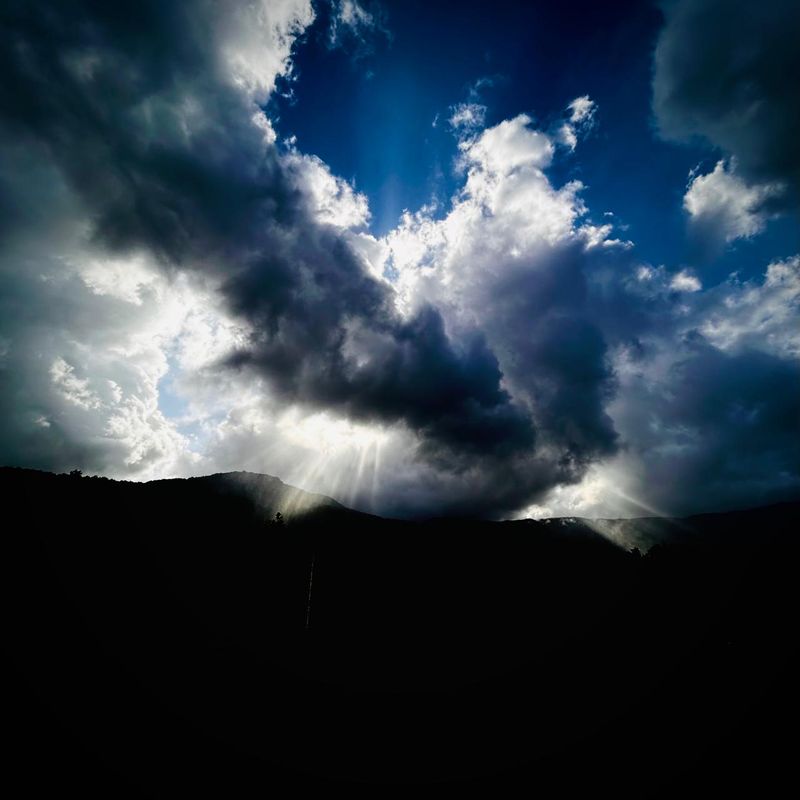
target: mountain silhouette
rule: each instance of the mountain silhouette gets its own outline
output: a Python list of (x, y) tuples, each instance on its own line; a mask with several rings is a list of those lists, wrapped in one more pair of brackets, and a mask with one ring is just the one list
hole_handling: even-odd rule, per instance
[(797, 503), (675, 520), (389, 520), (348, 509), (331, 498), (304, 492), (272, 477), (244, 472), (139, 483), (4, 467), (0, 475), (6, 522), (3, 533), (7, 656), (14, 769), (36, 791), (80, 783), (86, 796), (173, 796), (193, 791), (248, 795), (253, 788), (346, 781), (374, 783), (465, 781), (488, 788), (557, 783), (563, 790), (627, 784), (644, 797), (650, 785), (720, 789), (728, 779), (738, 785), (751, 778), (763, 790), (794, 757), (782, 724), (796, 709)]

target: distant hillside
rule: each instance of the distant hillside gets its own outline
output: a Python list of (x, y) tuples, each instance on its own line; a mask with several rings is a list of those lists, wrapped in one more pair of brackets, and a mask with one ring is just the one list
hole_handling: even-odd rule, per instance
[(212, 503), (242, 503), (252, 508), (253, 513), (267, 520), (279, 511), (286, 520), (297, 519), (319, 510), (350, 511), (333, 499), (319, 494), (309, 493), (284, 483), (278, 478), (267, 475), (240, 471), (183, 479), (166, 479), (147, 482), (117, 481), (102, 477), (67, 474), (56, 475), (41, 471), (6, 467), (0, 469), (0, 485), (17, 488), (27, 493), (38, 491), (65, 494), (91, 495), (99, 500), (107, 495), (122, 496), (123, 492), (144, 502), (170, 504), (185, 507), (193, 502)]
[(681, 518), (649, 517), (610, 519), (556, 518), (537, 521), (552, 526), (558, 531), (584, 531), (600, 535), (628, 550), (636, 548), (644, 554), (657, 545), (665, 545), (700, 548), (751, 546), (759, 535), (768, 540), (777, 530), (783, 531), (783, 520), (800, 520), (800, 502), (786, 502), (758, 508), (726, 512), (699, 514)]
[(241, 497), (252, 503), (256, 509), (268, 518), (279, 512), (288, 520), (299, 517), (319, 509), (328, 509), (349, 510), (331, 498), (320, 494), (310, 493), (284, 483), (278, 478), (267, 475), (238, 471), (185, 479), (173, 479), (148, 482), (147, 487), (162, 489), (174, 493), (177, 498), (182, 490), (194, 493), (204, 492), (219, 497)]
[(443, 533), (459, 529), (494, 531), (522, 529), (542, 541), (588, 541), (612, 543), (625, 550), (639, 549), (643, 554), (656, 544), (725, 544), (725, 539), (738, 541), (744, 531), (740, 520), (799, 514), (800, 503), (783, 503), (759, 509), (677, 518), (646, 517), (627, 519), (587, 519), (574, 517), (498, 522), (446, 518), (411, 522), (382, 518), (348, 508), (330, 497), (304, 491), (269, 475), (240, 471), (183, 479), (165, 479), (146, 482), (118, 481), (102, 477), (61, 474), (11, 467), (0, 467), (0, 487), (11, 496), (19, 492), (33, 503), (38, 492), (58, 497), (60, 502), (90, 497), (100, 504), (111, 497), (153, 506), (150, 510), (173, 517), (177, 514), (197, 516), (200, 512), (216, 516), (221, 509), (247, 523), (264, 524), (274, 521), (275, 515), (280, 512), (284, 522), (298, 524), (325, 519), (345, 519), (357, 526), (384, 526), (390, 530), (439, 531)]

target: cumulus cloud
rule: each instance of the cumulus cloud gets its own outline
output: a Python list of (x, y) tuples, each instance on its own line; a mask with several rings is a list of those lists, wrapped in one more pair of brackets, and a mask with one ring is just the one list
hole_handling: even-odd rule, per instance
[(771, 203), (783, 194), (783, 186), (776, 183), (751, 185), (742, 180), (733, 167), (720, 159), (711, 173), (693, 177), (684, 196), (683, 205), (689, 216), (690, 228), (701, 243), (713, 250), (738, 239), (752, 237), (763, 231), (771, 214)]
[(185, 311), (181, 289), (157, 274), (138, 298), (99, 294), (82, 278), (79, 267), (42, 260), (30, 265), (32, 273), (24, 278), (8, 271), (9, 262), (5, 260), (0, 271), (2, 290), (2, 328), (6, 349), (0, 361), (0, 381), (2, 388), (0, 447), (5, 462), (53, 469), (82, 468), (115, 475), (156, 476), (189, 468), (193, 459), (188, 442), (165, 417), (159, 407), (159, 382), (168, 369), (165, 345), (173, 340)]
[(577, 181), (556, 188), (543, 171), (552, 160), (553, 140), (535, 128), (529, 116), (522, 115), (485, 130), (461, 145), (466, 181), (449, 214), (438, 220), (426, 212), (405, 215), (398, 229), (388, 235), (384, 257), (396, 277), (399, 307), (408, 315), (432, 300), (442, 310), (448, 329), (459, 333), (479, 327), (497, 358), (505, 387), (536, 424), (537, 442), (520, 456), (506, 459), (502, 470), (494, 470), (496, 488), (484, 490), (500, 499), (507, 492), (514, 504), (543, 491), (547, 484), (578, 480), (589, 462), (616, 450), (616, 435), (603, 406), (614, 390), (614, 378), (608, 364), (605, 337), (589, 312), (588, 268), (608, 257), (626, 260), (626, 247), (601, 248), (607, 237), (582, 220), (586, 214)]
[(239, 86), (262, 101), (266, 100), (275, 87), (276, 78), (291, 73), (291, 49), (294, 39), (314, 21), (313, 5), (307, 0), (257, 0), (250, 3), (235, 3), (209, 11), (204, 9), (201, 17), (211, 31), (219, 37), (219, 54), (227, 69), (223, 72)]
[(800, 374), (796, 363), (756, 349), (730, 351), (718, 348), (699, 336), (687, 336), (673, 352), (656, 354), (662, 370), (638, 369), (622, 378), (625, 400), (611, 411), (622, 437), (631, 443), (621, 460), (627, 495), (639, 506), (628, 511), (646, 509), (677, 515), (701, 512), (710, 508), (746, 507), (795, 497), (800, 486), (797, 466), (800, 453), (796, 408), (800, 389)]
[(159, 408), (159, 383), (169, 371), (169, 351), (189, 310), (208, 299), (183, 275), (183, 266), (212, 280), (241, 223), (259, 203), (276, 204), (293, 192), (289, 180), (278, 180), (271, 127), (256, 106), (273, 89), (277, 75), (290, 71), (292, 38), (314, 17), (309, 2), (244, 3), (222, 9), (211, 4), (114, 5), (114, 9), (80, 3), (11, 3), (0, 31), (3, 66), (8, 80), (0, 90), (0, 180), (4, 201), (3, 244), (0, 261), (4, 353), (0, 370), (3, 403), (0, 438), (4, 462), (59, 469), (77, 466), (116, 475), (154, 475), (189, 470), (194, 459), (191, 444)]
[(800, 196), (800, 111), (795, 88), (800, 78), (800, 51), (796, 45), (800, 26), (800, 6), (793, 0), (778, 0), (756, 4), (743, 0), (672, 0), (663, 5), (666, 21), (656, 47), (653, 89), (655, 112), (662, 134), (673, 139), (701, 137), (736, 159), (737, 169), (748, 184), (784, 184), (785, 190), (781, 198), (774, 198), (775, 207), (796, 206)]
[(670, 287), (676, 291), (683, 292), (696, 292), (702, 290), (702, 285), (700, 281), (697, 277), (686, 270), (681, 270), (673, 276), (670, 282)]
[[(42, 448), (43, 463), (61, 467), (68, 458), (105, 467), (110, 455), (87, 456), (86, 447), (128, 449), (117, 460), (130, 467), (168, 459), (167, 450), (182, 451), (179, 436), (157, 408), (158, 382), (168, 374), (168, 353), (132, 314), (154, 312), (154, 303), (129, 302), (142, 297), (141, 260), (144, 254), (161, 281), (175, 282), (190, 274), (217, 294), (223, 314), (240, 321), (242, 334), (215, 366), (218, 373), (237, 372), (262, 385), (272, 405), (323, 408), (352, 419), (400, 426), (412, 433), (420, 458), (450, 471), (466, 470), (470, 459), (509, 456), (532, 445), (535, 425), (502, 385), (497, 359), (477, 327), (453, 340), (438, 309), (427, 303), (405, 318), (396, 309), (391, 288), (366, 267), (351, 229), (368, 218), (363, 199), (317, 160), (279, 146), (259, 104), (277, 76), (269, 71), (290, 69), (292, 37), (311, 19), (307, 3), (259, 9), (248, 3), (230, 10), (236, 25), (218, 20), (216, 7), (202, 3), (96, 9), (79, 4), (20, 4), (12, 24), (3, 28), (6, 74), (16, 91), (2, 94), (3, 134), (30, 161), (43, 158), (42, 180), (60, 189), (64, 207), (46, 212), (25, 207), (29, 182), (10, 159), (4, 166), (10, 193), (33, 218), (19, 221), (20, 247), (7, 253), (9, 296), (20, 295), (37, 307), (55, 356), (42, 365), (25, 346), (39, 352), (30, 326), (17, 314), (4, 316), (13, 368), (6, 371), (9, 398), (21, 401), (20, 388), (29, 379), (40, 389), (85, 412), (105, 412), (58, 429), (77, 449)], [(93, 302), (104, 313), (63, 322), (76, 342), (72, 348), (57, 341), (70, 338), (45, 317), (60, 299), (37, 284), (63, 284), (59, 290), (80, 306)], [(119, 299), (100, 263), (127, 260), (134, 262)], [(131, 407), (115, 408), (116, 399), (99, 400), (100, 375), (131, 392)], [(124, 303), (131, 327), (120, 324), (118, 340), (104, 326), (114, 301)], [(59, 211), (73, 238), (65, 248), (54, 236)], [(247, 46), (257, 27), (269, 58)], [(36, 426), (35, 435), (55, 437), (58, 426)], [(19, 460), (21, 448), (5, 448)]]
[(510, 120), (506, 120), (493, 127), (486, 130), (475, 140), (464, 141), (460, 145), (466, 165), (478, 165), (482, 174), (506, 175), (516, 169), (526, 167), (538, 170), (548, 166), (552, 159), (554, 148), (551, 139), (544, 133), (535, 129), (532, 124), (534, 120), (528, 115), (522, 114)]
[(797, 322), (800, 317), (800, 256), (770, 263), (761, 279), (742, 282), (735, 277), (707, 291), (671, 296), (672, 279), (663, 269), (643, 268), (628, 291), (644, 293), (637, 306), (651, 317), (636, 326), (636, 338), (622, 338), (612, 348), (612, 362), (619, 389), (607, 408), (620, 438), (620, 448), (613, 457), (592, 467), (579, 485), (557, 487), (529, 512), (600, 516), (656, 514), (683, 515), (718, 509), (740, 508), (795, 498), (800, 490), (800, 341)]
[[(703, 289), (693, 272), (641, 264), (610, 222), (593, 220), (577, 180), (558, 185), (548, 173), (559, 138), (523, 114), (489, 127), (476, 115), (458, 144), (463, 183), (442, 215), (426, 207), (409, 213), (383, 238), (369, 233), (367, 199), (318, 159), (278, 139), (262, 107), (280, 76), (291, 74), (294, 41), (314, 17), (309, 2), (195, 3), (115, 4), (27, 2), (12, 5), (0, 33), (4, 81), (0, 89), (0, 384), (0, 452), (5, 463), (144, 478), (246, 468), (269, 472), (372, 510), (400, 514), (448, 513), (507, 514), (602, 480), (602, 465), (628, 464), (626, 493), (674, 511), (707, 475), (710, 498), (719, 505), (781, 495), (798, 485), (797, 461), (789, 405), (796, 392), (797, 258), (775, 261), (762, 281)], [(576, 132), (591, 121), (595, 105), (585, 96), (570, 103), (568, 122)], [(356, 4), (337, 4), (357, 21)]]
[(748, 349), (759, 349), (776, 357), (795, 361), (800, 359), (800, 327), (796, 324), (800, 317), (800, 255), (769, 263), (762, 282), (741, 282), (735, 275), (727, 282), (709, 292), (705, 299), (700, 330), (704, 337), (715, 346), (725, 351)]
[(302, 154), (295, 149), (293, 140), (291, 148), (283, 160), (284, 165), (291, 173), (298, 192), (304, 195), (312, 216), (319, 222), (332, 225), (343, 230), (363, 227), (368, 223), (370, 216), (367, 199), (364, 195), (357, 192), (351, 184), (332, 174), (326, 164), (316, 156)]

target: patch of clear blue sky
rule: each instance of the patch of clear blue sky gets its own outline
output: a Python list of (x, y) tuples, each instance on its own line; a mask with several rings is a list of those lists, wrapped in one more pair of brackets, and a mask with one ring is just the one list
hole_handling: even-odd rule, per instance
[(200, 420), (192, 418), (189, 397), (185, 390), (181, 389), (179, 381), (181, 370), (174, 355), (170, 353), (167, 358), (168, 370), (160, 379), (158, 385), (158, 406), (163, 415), (174, 423), (177, 430), (186, 437), (188, 448), (199, 453), (203, 451), (211, 431), (224, 421), (224, 414), (220, 412), (212, 416), (204, 425)]
[(389, 36), (373, 36), (371, 52), (329, 47), (327, 6), (319, 4), (317, 20), (296, 48), (292, 99), (276, 97), (269, 109), (281, 137), (295, 135), (300, 151), (315, 154), (367, 195), (372, 213), (371, 231), (379, 236), (395, 226), (403, 209), (414, 210), (436, 198), (444, 207), (464, 180), (454, 172), (455, 140), (446, 123), (450, 105), (469, 100), (469, 91), (481, 77), (492, 80), (480, 90), (480, 100), (488, 107), (487, 125), (526, 111), (545, 128), (574, 97), (587, 94), (598, 104), (597, 127), (572, 155), (562, 155), (548, 172), (556, 185), (576, 177), (587, 185), (584, 196), (592, 218), (599, 222), (607, 210), (628, 228), (619, 234), (635, 241), (640, 259), (672, 268), (695, 265), (708, 286), (737, 270), (743, 278), (761, 274), (768, 261), (796, 253), (800, 246), (795, 220), (773, 221), (765, 234), (729, 248), (711, 263), (699, 263), (687, 237), (682, 201), (689, 170), (699, 163), (709, 172), (720, 155), (702, 143), (678, 144), (662, 141), (656, 133), (651, 106), (652, 53), (663, 18), (656, 4), (637, 0), (603, 2), (539, 2), (414, 0), (382, 1)]
[(175, 377), (181, 373), (173, 356), (167, 358), (168, 370), (160, 379), (158, 385), (159, 408), (165, 416), (175, 419), (188, 415), (189, 409), (188, 399), (175, 387)]

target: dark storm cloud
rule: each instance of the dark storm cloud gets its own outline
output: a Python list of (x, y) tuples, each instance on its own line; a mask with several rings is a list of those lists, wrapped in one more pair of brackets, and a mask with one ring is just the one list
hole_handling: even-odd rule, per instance
[[(605, 335), (597, 321), (591, 319), (594, 300), (590, 297), (586, 274), (591, 271), (595, 256), (587, 253), (582, 243), (573, 242), (556, 247), (542, 247), (530, 268), (513, 269), (493, 288), (487, 304), (484, 326), (511, 352), (505, 366), (508, 378), (527, 393), (536, 409), (537, 424), (564, 453), (564, 457), (587, 463), (615, 452), (617, 436), (605, 407), (615, 388)], [(625, 259), (617, 255), (614, 263), (619, 268)]]
[(354, 418), (404, 423), (421, 436), (423, 456), (463, 467), (464, 459), (507, 455), (532, 447), (533, 424), (500, 386), (501, 374), (494, 356), (478, 334), (457, 345), (450, 341), (438, 312), (431, 307), (404, 321), (393, 311), (390, 290), (367, 273), (338, 230), (315, 219), (299, 178), (253, 118), (257, 109), (250, 97), (226, 77), (214, 39), (221, 11), (214, 3), (58, 3), (15, 3), (5, 7), (0, 45), (4, 78), (0, 95), (4, 139), (28, 143), (51, 158), (90, 220), (93, 241), (108, 252), (124, 254), (147, 250), (167, 269), (198, 269), (220, 280), (231, 310), (255, 327), (249, 346), (228, 362), (258, 370), (283, 400), (343, 411)]
[(642, 493), (654, 507), (672, 514), (689, 514), (711, 509), (726, 509), (751, 506), (795, 498), (800, 490), (800, 370), (794, 361), (748, 348), (731, 354), (720, 350), (695, 333), (679, 346), (681, 353), (660, 385), (643, 380), (630, 387), (619, 423), (641, 456), (644, 470)]
[[(794, 0), (770, 0), (764, 3), (747, 0), (677, 0), (663, 4), (666, 21), (655, 52), (654, 107), (663, 134), (677, 139), (700, 135), (735, 158), (739, 172), (754, 182), (785, 181), (788, 190), (782, 202), (796, 205), (800, 197), (800, 109), (797, 99), (797, 87), (800, 82), (800, 5)], [(772, 209), (780, 202), (774, 197), (767, 203)]]
[[(329, 260), (318, 261), (320, 252), (311, 252), (311, 279), (320, 291), (311, 291), (284, 284), (277, 293), (268, 273), (269, 287), (254, 288), (250, 280), (261, 280), (262, 274), (248, 273), (226, 285), (225, 291), (232, 300), (234, 309), (259, 323), (248, 348), (229, 358), (229, 365), (254, 367), (270, 377), (275, 392), (285, 402), (312, 402), (324, 408), (337, 409), (354, 418), (380, 422), (403, 421), (425, 439), (422, 450), (429, 458), (470, 458), (508, 455), (533, 446), (533, 425), (500, 386), (501, 374), (496, 359), (479, 333), (457, 346), (448, 339), (440, 313), (433, 307), (424, 308), (408, 320), (400, 320), (385, 305), (384, 290), (362, 274), (339, 239), (330, 233), (333, 257), (339, 249), (345, 267), (339, 275)], [(366, 281), (366, 286), (347, 284), (353, 276)]]
[[(526, 116), (505, 122), (473, 154), (469, 187), (452, 204), (463, 212), (451, 262), (435, 252), (407, 315), (398, 313), (394, 288), (368, 270), (352, 233), (324, 220), (313, 198), (312, 162), (276, 140), (260, 108), (286, 64), (277, 57), (262, 65), (271, 43), (247, 41), (250, 3), (178, 2), (100, 3), (87, 1), (6, 3), (0, 19), (0, 236), (0, 460), (35, 466), (108, 468), (112, 464), (157, 463), (176, 434), (168, 422), (145, 408), (132, 435), (109, 435), (107, 424), (92, 428), (79, 413), (122, 391), (135, 407), (158, 395), (159, 369), (125, 372), (124, 331), (148, 331), (145, 308), (97, 294), (65, 267), (73, 252), (125, 264), (144, 253), (166, 284), (188, 273), (212, 288), (230, 316), (246, 324), (238, 347), (211, 370), (222, 381), (238, 374), (270, 388), (265, 405), (319, 409), (412, 432), (418, 460), (396, 451), (377, 511), (400, 513), (499, 514), (523, 508), (555, 486), (579, 482), (589, 466), (623, 450), (641, 458), (641, 494), (680, 511), (705, 479), (710, 500), (721, 506), (778, 496), (798, 480), (797, 422), (789, 410), (798, 393), (796, 364), (778, 347), (786, 331), (769, 340), (772, 353), (684, 335), (731, 299), (724, 292), (704, 303), (687, 299), (662, 269), (639, 281), (633, 257), (620, 242), (589, 246), (575, 187), (558, 190), (544, 176), (553, 148)], [(758, 80), (771, 116), (758, 106), (749, 117), (716, 126), (714, 102), (687, 78), (729, 56), (724, 46), (711, 47), (708, 63), (695, 45), (713, 4), (692, 7), (679, 3), (669, 9), (656, 77), (657, 109), (668, 133), (702, 133), (731, 152), (752, 178), (796, 180), (783, 131), (795, 123), (769, 70)], [(263, 6), (283, 15), (285, 40), (308, 20), (286, 0)], [(249, 429), (240, 427), (228, 458), (235, 469), (246, 448), (263, 450), (262, 440), (242, 444)], [(739, 93), (729, 75), (714, 90), (734, 109)], [(626, 351), (642, 379), (614, 372), (619, 351)], [(746, 64), (758, 76), (765, 49), (758, 46)], [(238, 57), (255, 59), (255, 73), (235, 71)], [(722, 40), (734, 40), (738, 5)], [(780, 34), (774, 57), (786, 59)], [(739, 328), (759, 327), (743, 316)], [(758, 25), (772, 24), (761, 8)], [(786, 264), (773, 277), (794, 274)]]
[[(727, 242), (759, 233), (773, 213), (796, 209), (800, 200), (800, 109), (796, 88), (800, 80), (800, 5), (792, 0), (755, 3), (744, 0), (678, 0), (664, 3), (665, 24), (656, 47), (653, 92), (654, 109), (662, 134), (673, 139), (703, 138), (719, 149), (729, 162), (720, 161), (713, 173), (695, 178), (683, 202), (692, 217), (690, 230), (701, 258), (716, 256)], [(754, 348), (719, 349), (699, 336), (691, 351), (674, 364), (663, 393), (631, 387), (620, 424), (641, 455), (649, 477), (646, 489), (656, 506), (678, 512), (756, 504), (798, 493), (800, 464), (797, 409), (800, 403), (800, 374), (794, 356), (772, 350), (781, 339), (762, 332), (750, 335)], [(797, 297), (787, 294), (762, 319), (788, 312), (797, 321)], [(723, 296), (722, 316), (733, 317), (740, 306)], [(703, 485), (704, 504), (696, 502), (693, 486)], [(663, 338), (678, 334), (667, 326)], [(713, 312), (719, 325), (720, 311)]]
[[(59, 273), (58, 252), (51, 252), (51, 243), (58, 239), (55, 229), (70, 206), (71, 198), (58, 172), (49, 164), (45, 148), (22, 147), (0, 136), (0, 201), (4, 212), (0, 217), (0, 462), (46, 469), (70, 469), (79, 464), (97, 468), (104, 462), (100, 451), (108, 449), (107, 443), (71, 436), (56, 419), (46, 418), (45, 413), (52, 391), (48, 373), (51, 363), (45, 354), (51, 352), (53, 344), (68, 340), (73, 333), (72, 318), (90, 317), (99, 325), (98, 307), (90, 309), (79, 301), (86, 292), (75, 291), (75, 277), (65, 275), (61, 281), (40, 280), (46, 264)], [(28, 239), (34, 239), (34, 247), (28, 246)]]
[[(252, 124), (253, 105), (223, 79), (213, 39), (213, 3), (26, 3), (7, 5), (2, 28), (0, 110), (8, 136), (29, 138), (43, 143), (92, 216), (95, 237), (107, 246), (121, 251), (144, 245), (173, 266), (204, 253), (222, 254), (251, 229), (259, 214), (268, 219), (292, 213), (291, 188), (278, 167), (274, 150), (262, 147), (263, 132)], [(196, 112), (186, 116), (186, 104), (195, 104)], [(187, 117), (193, 128), (185, 130)]]

